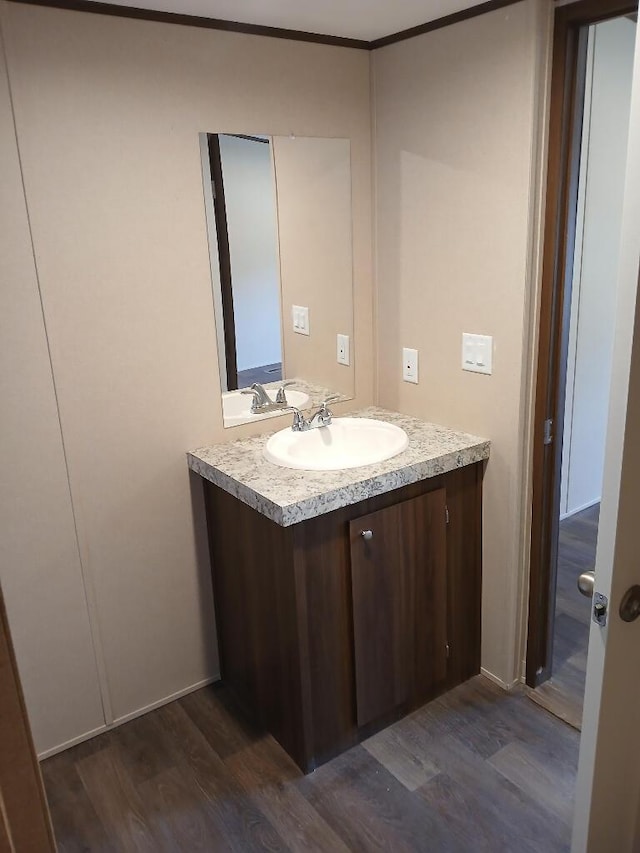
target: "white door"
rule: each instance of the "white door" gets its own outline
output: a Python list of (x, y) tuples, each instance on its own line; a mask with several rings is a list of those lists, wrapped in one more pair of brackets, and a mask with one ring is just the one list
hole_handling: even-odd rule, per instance
[(572, 845), (572, 853), (624, 853), (640, 849), (639, 831), (640, 799), (640, 619), (628, 624), (619, 617), (619, 606), (626, 589), (640, 582), (640, 304), (636, 304), (640, 253), (640, 53), (636, 42), (619, 274), (619, 285), (610, 405), (606, 444), (604, 477), (596, 561), (595, 589), (609, 597), (608, 625), (603, 629), (591, 622), (583, 721)]

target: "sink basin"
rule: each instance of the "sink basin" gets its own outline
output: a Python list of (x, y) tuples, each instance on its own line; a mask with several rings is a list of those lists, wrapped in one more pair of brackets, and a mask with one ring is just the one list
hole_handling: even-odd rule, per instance
[[(253, 396), (244, 394), (238, 391), (225, 392), (222, 394), (224, 426), (231, 426), (280, 415), (287, 412), (278, 411), (255, 414), (250, 413), (250, 408)], [(308, 405), (310, 399), (308, 394), (288, 388), (286, 392), (287, 402), (296, 408), (303, 409)], [(276, 393), (276, 389), (270, 389), (266, 392), (274, 399)]]
[(268, 441), (264, 449), (264, 455), (267, 460), (279, 466), (296, 469), (319, 471), (339, 470), (358, 467), (387, 460), (405, 450), (409, 442), (406, 431), (395, 425), (374, 418), (334, 418), (329, 426), (298, 432), (288, 428), (275, 433)]

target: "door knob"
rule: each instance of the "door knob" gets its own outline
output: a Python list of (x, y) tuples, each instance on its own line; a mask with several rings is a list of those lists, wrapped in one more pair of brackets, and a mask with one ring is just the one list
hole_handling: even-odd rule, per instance
[(640, 585), (634, 585), (626, 591), (621, 602), (619, 611), (621, 619), (626, 622), (634, 622), (640, 615)]
[(595, 575), (594, 571), (585, 571), (578, 577), (577, 585), (580, 592), (585, 596), (590, 598), (593, 597), (594, 589)]
[(365, 541), (370, 541), (373, 537), (373, 531), (371, 530), (363, 530), (360, 534)]

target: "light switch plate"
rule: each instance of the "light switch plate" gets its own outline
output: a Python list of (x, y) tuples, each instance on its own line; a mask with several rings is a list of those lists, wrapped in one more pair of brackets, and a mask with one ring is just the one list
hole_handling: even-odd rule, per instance
[(350, 341), (348, 335), (338, 334), (337, 337), (337, 362), (348, 367), (350, 363)]
[(299, 334), (308, 335), (310, 334), (309, 325), (309, 311), (308, 307), (292, 305), (292, 313), (293, 331)]
[(491, 375), (492, 373), (492, 360), (493, 340), (492, 336), (462, 333), (462, 369), (466, 371), (474, 372)]
[(414, 384), (418, 384), (418, 351), (415, 349), (407, 348), (403, 348), (402, 354), (403, 356), (403, 380)]

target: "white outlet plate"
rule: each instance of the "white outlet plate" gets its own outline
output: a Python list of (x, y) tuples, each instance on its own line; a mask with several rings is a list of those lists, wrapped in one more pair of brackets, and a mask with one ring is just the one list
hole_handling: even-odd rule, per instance
[(462, 333), (462, 369), (466, 371), (479, 373), (488, 375), (492, 374), (492, 360), (493, 340), (492, 336)]
[(350, 342), (349, 335), (337, 334), (337, 362), (342, 365), (349, 366), (350, 362)]
[(293, 331), (299, 334), (308, 335), (310, 334), (309, 321), (309, 311), (308, 307), (292, 305), (292, 315)]
[(403, 380), (414, 384), (418, 384), (418, 351), (415, 349), (407, 348), (403, 348), (402, 354), (403, 360)]

